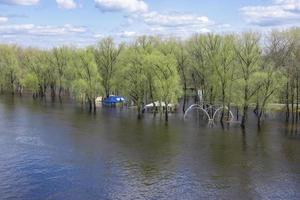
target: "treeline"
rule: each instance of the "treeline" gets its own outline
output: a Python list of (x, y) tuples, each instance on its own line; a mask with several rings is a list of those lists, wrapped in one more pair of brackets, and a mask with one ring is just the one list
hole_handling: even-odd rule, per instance
[[(141, 118), (143, 106), (148, 103), (159, 101), (167, 104), (179, 102), (180, 97), (183, 101), (183, 112), (186, 110), (188, 96), (192, 93), (198, 99), (197, 91), (202, 90), (204, 103), (212, 105), (219, 105), (225, 107), (235, 107), (241, 109), (241, 126), (245, 126), (249, 106), (254, 105), (259, 125), (263, 115), (266, 111), (269, 102), (285, 104), (286, 121), (298, 122), (299, 97), (300, 47), (300, 29), (295, 28), (284, 31), (274, 31), (266, 35), (250, 32), (239, 34), (218, 35), (218, 34), (195, 35), (185, 40), (173, 38), (164, 39), (157, 37), (143, 36), (130, 43), (115, 44), (112, 38), (105, 38), (95, 45), (79, 49), (66, 46), (45, 50), (33, 48), (24, 48), (14, 45), (0, 45), (0, 87), (1, 93), (21, 94), (25, 90), (33, 92), (33, 98), (44, 98), (48, 93), (53, 99), (60, 98), (64, 95), (70, 95), (80, 102), (89, 105), (89, 109), (96, 111), (95, 100), (97, 96), (107, 97), (111, 94), (125, 95), (137, 108), (137, 115)], [(168, 109), (165, 109), (165, 119), (168, 120)], [(221, 121), (226, 113), (223, 109)]]

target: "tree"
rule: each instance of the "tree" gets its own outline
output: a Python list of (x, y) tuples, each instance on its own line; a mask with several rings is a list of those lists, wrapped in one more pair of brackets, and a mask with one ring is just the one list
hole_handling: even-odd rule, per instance
[(160, 45), (162, 45), (159, 51), (154, 51), (148, 59), (152, 66), (156, 78), (154, 83), (157, 93), (158, 100), (165, 103), (165, 121), (168, 122), (168, 108), (169, 104), (173, 103), (177, 103), (178, 99), (181, 94), (180, 77), (177, 70), (177, 65), (176, 58), (173, 52), (169, 48), (172, 44), (168, 43), (171, 41), (166, 41)]
[(120, 72), (119, 78), (121, 77), (120, 81), (122, 81), (122, 89), (124, 92), (132, 101), (137, 107), (138, 118), (140, 119), (142, 115), (142, 109), (144, 102), (144, 98), (147, 88), (147, 73), (144, 54), (139, 50), (140, 47), (135, 44), (128, 47), (122, 54), (121, 59), (121, 63), (123, 67)]
[(155, 76), (154, 72), (151, 66), (146, 60), (147, 56), (151, 55), (155, 48), (155, 45), (158, 45), (159, 41), (159, 38), (153, 37), (143, 36), (139, 36), (134, 43), (135, 49), (139, 55), (142, 55), (143, 59), (142, 57), (144, 67), (144, 71), (146, 78), (147, 82), (144, 97), (144, 102), (146, 103), (150, 103), (150, 101), (153, 105), (153, 114), (156, 115), (156, 110), (157, 112), (156, 105), (156, 101), (155, 103), (156, 97), (156, 89), (154, 84)]
[(117, 47), (114, 43), (112, 38), (106, 38), (102, 40), (95, 46), (94, 51), (95, 60), (98, 68), (98, 72), (99, 72), (102, 78), (102, 83), (106, 97), (110, 97), (109, 96), (113, 87), (113, 79), (115, 75), (117, 66), (118, 58), (120, 53), (122, 49), (122, 44)]
[(254, 83), (254, 73), (257, 72), (259, 63), (261, 58), (261, 50), (259, 44), (260, 39), (260, 35), (255, 33), (249, 32), (244, 34), (239, 38), (239, 42), (236, 48), (236, 53), (238, 58), (240, 71), (241, 73), (243, 84), (242, 88), (243, 92), (243, 111), (241, 125), (242, 128), (245, 128), (246, 119), (249, 106), (250, 100), (256, 93), (260, 88), (261, 84), (256, 85), (251, 83)]
[(96, 113), (96, 105), (95, 100), (97, 96), (97, 95), (101, 93), (101, 77), (99, 73), (98, 72), (96, 63), (95, 63), (93, 51), (92, 49), (85, 49), (83, 50), (77, 50), (73, 52), (73, 63), (75, 70), (75, 80), (73, 80), (72, 87), (74, 93), (76, 97), (80, 97), (87, 101), (89, 106), (89, 110), (92, 111), (92, 108)]
[(16, 46), (5, 45), (1, 45), (0, 48), (0, 66), (2, 77), (1, 76), (2, 82), (2, 88), (3, 86), (7, 86), (7, 88), (13, 96), (15, 94), (15, 90), (17, 82), (18, 81), (20, 72), (18, 58), (16, 52)]
[(213, 70), (212, 72), (216, 74), (216, 80), (217, 86), (213, 86), (216, 88), (220, 88), (220, 92), (222, 109), (221, 118), (220, 120), (223, 121), (224, 116), (225, 112), (226, 103), (230, 104), (229, 98), (231, 87), (232, 86), (231, 81), (233, 80), (234, 66), (235, 57), (234, 44), (234, 36), (230, 35), (222, 36), (210, 34), (206, 43), (206, 52), (207, 56), (208, 64)]
[(197, 91), (200, 90), (203, 92), (203, 101), (210, 102), (208, 103), (213, 104), (215, 93), (215, 88), (214, 83), (216, 79), (214, 71), (214, 68), (209, 64), (209, 60), (207, 58), (207, 46), (208, 36), (206, 35), (193, 35), (188, 42), (188, 48), (187, 48), (190, 56), (191, 64), (191, 78), (194, 86), (195, 94), (196, 98), (198, 95)]
[[(48, 59), (49, 53), (49, 52), (36, 49), (28, 49), (24, 51), (24, 59), (22, 64), (26, 67), (27, 71), (27, 75), (25, 76), (24, 80), (27, 86), (31, 86), (31, 88), (34, 92), (33, 96), (36, 97), (38, 96), (42, 98), (47, 96), (46, 95), (46, 91), (48, 86), (52, 84), (56, 81), (55, 72), (54, 74), (52, 68)], [(33, 85), (36, 84), (38, 85)]]
[(184, 114), (185, 112), (187, 101), (187, 95), (188, 79), (189, 67), (190, 63), (189, 56), (188, 52), (186, 48), (186, 43), (182, 41), (178, 41), (177, 46), (177, 47), (175, 50), (175, 55), (177, 63), (178, 71), (180, 75), (182, 86), (183, 84), (183, 103), (182, 110)]
[[(195, 92), (195, 101), (198, 101), (198, 90), (202, 91), (201, 105), (205, 108), (209, 108), (212, 116), (215, 106), (223, 108), (221, 118), (223, 122), (225, 110), (233, 105), (237, 107), (237, 117), (241, 107), (243, 111), (241, 125), (244, 129), (248, 108), (252, 105), (256, 105), (254, 110), (259, 124), (271, 101), (285, 104), (287, 123), (291, 118), (293, 123), (299, 121), (300, 75), (300, 28), (294, 28), (283, 31), (273, 31), (261, 40), (260, 34), (250, 32), (238, 35), (199, 34), (193, 36), (186, 40), (180, 40), (173, 38), (163, 39), (159, 37), (143, 36), (139, 37), (131, 43), (116, 45), (111, 38), (105, 38), (95, 45), (85, 48), (75, 49), (71, 47), (56, 47), (51, 49), (21, 48), (15, 45), (0, 45), (0, 92), (21, 93), (23, 88), (33, 93), (33, 97), (62, 96), (65, 92), (83, 103), (88, 102), (90, 109), (96, 110), (95, 99), (99, 94), (108, 96), (112, 93), (124, 95), (137, 107), (139, 119), (143, 113), (143, 105), (153, 102), (155, 115), (157, 101), (162, 102), (166, 105), (177, 102), (179, 98), (183, 99), (182, 111), (185, 112), (189, 87)], [(168, 120), (168, 108), (164, 112), (166, 121)], [(164, 109), (160, 109), (161, 114)]]
[(262, 115), (266, 112), (266, 107), (270, 100), (275, 96), (277, 91), (280, 90), (281, 85), (284, 83), (284, 80), (280, 74), (279, 70), (275, 68), (275, 65), (270, 60), (266, 60), (262, 65), (262, 69), (258, 72), (257, 72), (255, 76), (257, 81), (260, 86), (260, 88), (257, 93), (256, 95), (257, 99), (256, 106), (257, 112), (256, 110), (257, 124), (260, 128)]
[(286, 121), (288, 121), (290, 116), (290, 88), (293, 77), (292, 69), (290, 65), (291, 58), (292, 52), (294, 48), (295, 45), (293, 40), (288, 31), (278, 32), (280, 31), (272, 31), (267, 37), (267, 42), (265, 50), (269, 61), (273, 62), (275, 69), (279, 69), (285, 77), (286, 81), (283, 92), (284, 96), (284, 102), (286, 106)]
[[(58, 48), (54, 48), (52, 49), (50, 54), (49, 55), (49, 60), (52, 66), (55, 70), (54, 72), (57, 78), (58, 85), (59, 89), (58, 94), (59, 98), (61, 98), (63, 89), (66, 85), (66, 80), (68, 68), (70, 64), (70, 56), (71, 50), (67, 47), (60, 47)], [(52, 83), (51, 86), (52, 96), (55, 97), (56, 91), (56, 89), (54, 83)]]
[[(287, 68), (288, 68), (289, 79), (288, 80), (290, 88), (289, 90), (290, 94), (290, 100), (289, 104), (291, 104), (292, 122), (292, 123), (297, 122), (298, 122), (299, 114), (299, 77), (300, 69), (299, 65), (300, 57), (299, 52), (300, 54), (300, 41), (299, 43), (300, 37), (300, 31), (299, 27), (294, 29), (290, 29), (287, 33), (286, 31), (286, 37), (288, 38), (290, 49), (288, 60), (287, 64), (288, 64)], [(295, 106), (295, 102), (296, 104), (296, 109)]]

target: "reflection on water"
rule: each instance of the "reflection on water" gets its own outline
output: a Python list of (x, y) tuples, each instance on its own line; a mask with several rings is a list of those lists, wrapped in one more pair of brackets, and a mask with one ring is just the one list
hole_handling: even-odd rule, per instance
[(275, 118), (269, 121), (258, 131), (254, 123), (249, 123), (248, 128), (244, 133), (236, 123), (228, 128), (215, 127), (210, 129), (204, 124), (193, 121), (183, 122), (180, 116), (171, 116), (169, 126), (159, 120), (159, 115), (155, 118), (151, 115), (146, 116), (142, 121), (137, 121), (134, 113), (125, 109), (102, 109), (95, 115), (90, 115), (72, 103), (60, 104), (41, 101), (33, 101), (29, 98), (19, 98), (11, 99), (0, 97), (0, 199), (100, 199), (255, 199), (300, 199), (300, 136), (292, 129)]

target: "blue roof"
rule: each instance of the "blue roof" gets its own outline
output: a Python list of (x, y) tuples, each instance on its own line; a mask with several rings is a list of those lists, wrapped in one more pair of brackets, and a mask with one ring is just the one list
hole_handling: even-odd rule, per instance
[(106, 104), (113, 104), (120, 103), (125, 101), (125, 98), (121, 96), (110, 96), (104, 100), (103, 103)]

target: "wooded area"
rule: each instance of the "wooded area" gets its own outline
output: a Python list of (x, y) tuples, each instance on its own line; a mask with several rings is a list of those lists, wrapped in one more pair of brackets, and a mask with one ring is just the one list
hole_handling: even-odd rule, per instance
[[(223, 106), (240, 108), (242, 112), (241, 125), (245, 128), (249, 107), (253, 104), (259, 125), (269, 103), (285, 103), (286, 121), (298, 122), (299, 114), (299, 84), (300, 62), (300, 29), (295, 28), (284, 31), (273, 31), (265, 35), (253, 32), (249, 32), (241, 34), (199, 34), (184, 40), (173, 38), (162, 39), (158, 37), (142, 36), (132, 42), (117, 44), (110, 38), (101, 39), (96, 45), (83, 48), (76, 48), (69, 46), (64, 46), (46, 50), (33, 48), (25, 48), (15, 45), (0, 44), (0, 93), (21, 94), (24, 90), (32, 92), (34, 98), (43, 98), (48, 94), (54, 99), (59, 99), (64, 95), (69, 95), (84, 104), (86, 103), (91, 111), (96, 111), (95, 99), (98, 95), (107, 97), (111, 94), (123, 95), (133, 102), (137, 109), (138, 116), (141, 117), (144, 104), (158, 102), (175, 103), (182, 99), (184, 112), (187, 106), (187, 100), (191, 92), (197, 99), (197, 91), (202, 89), (204, 101), (211, 105), (217, 104)], [(165, 119), (168, 120), (168, 109), (165, 109)]]

